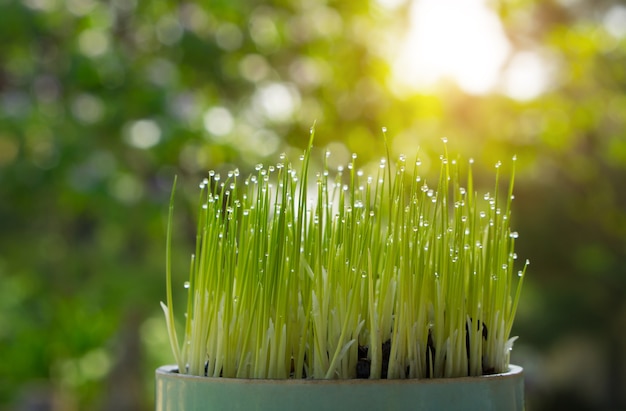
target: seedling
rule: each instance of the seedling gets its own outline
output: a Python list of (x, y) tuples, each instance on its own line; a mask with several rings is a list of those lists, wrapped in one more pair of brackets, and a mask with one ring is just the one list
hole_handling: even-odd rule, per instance
[(167, 239), (167, 305), (162, 303), (174, 356), (180, 373), (212, 377), (277, 379), (424, 378), (476, 376), (507, 371), (513, 340), (510, 336), (528, 261), (516, 272), (515, 240), (519, 235), (510, 229), (514, 174), (510, 175), (507, 192), (500, 193), (500, 162), (496, 165), (494, 191), (480, 196), (474, 186), (471, 160), (465, 163), (449, 158), (445, 140), (444, 153), (440, 158), (440, 174), (434, 188), (420, 176), (421, 158), (409, 162), (403, 155), (392, 165), (388, 154), (373, 177), (358, 170), (356, 154), (345, 167), (330, 171), (326, 154), (321, 171), (312, 171), (311, 158), (314, 131), (303, 155), (294, 163), (281, 154), (279, 164), (267, 167), (258, 164), (256, 172), (243, 178), (236, 169), (224, 176), (211, 171), (200, 185), (195, 253), (191, 256), (186, 313), (181, 344), (175, 329), (172, 297), (171, 246), (174, 187), (170, 204)]

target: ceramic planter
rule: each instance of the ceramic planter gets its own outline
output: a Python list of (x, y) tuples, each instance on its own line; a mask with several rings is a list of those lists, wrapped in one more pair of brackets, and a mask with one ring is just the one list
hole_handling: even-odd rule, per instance
[(211, 411), (258, 410), (284, 411), (288, 410), (307, 411), (343, 411), (347, 410), (362, 411), (387, 410), (420, 411), (428, 410), (465, 411), (520, 411), (524, 410), (523, 375), (521, 367), (511, 365), (508, 373), (485, 376), (442, 379), (400, 380), (264, 380), (197, 377), (177, 374), (175, 365), (160, 367), (156, 372), (156, 411)]

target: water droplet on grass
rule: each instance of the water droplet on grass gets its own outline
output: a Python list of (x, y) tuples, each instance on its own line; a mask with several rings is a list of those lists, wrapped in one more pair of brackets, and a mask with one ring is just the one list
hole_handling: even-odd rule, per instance
[(185, 281), (183, 285), (185, 289), (189, 289), (190, 287), (190, 283), (189, 281)]

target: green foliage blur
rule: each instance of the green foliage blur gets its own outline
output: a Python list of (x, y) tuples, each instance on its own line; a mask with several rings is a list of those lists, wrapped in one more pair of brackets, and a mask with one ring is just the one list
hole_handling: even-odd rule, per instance
[(0, 0), (0, 397), (0, 410), (53, 409), (152, 410), (153, 369), (172, 360), (158, 302), (164, 299), (165, 217), (174, 174), (184, 186), (177, 201), (175, 275), (183, 286), (193, 237), (192, 210), (198, 183), (209, 169), (250, 171), (257, 162), (274, 162), (281, 151), (296, 157), (307, 142), (310, 127), (316, 123), (316, 146), (330, 149), (340, 162), (355, 151), (364, 165), (384, 155), (381, 127), (387, 127), (393, 155), (413, 155), (419, 146), (426, 160), (441, 149), (440, 137), (449, 137), (451, 149), (475, 160), (487, 177), (496, 161), (518, 156), (514, 227), (520, 232), (517, 254), (532, 261), (513, 334), (521, 336), (513, 351), (513, 362), (525, 366), (528, 410), (568, 409), (573, 410), (626, 409), (626, 204), (626, 3), (618, 0), (492, 0), (487, 3), (499, 16), (513, 52), (536, 51), (550, 68), (550, 83), (535, 97), (517, 100), (498, 90), (484, 94), (468, 94), (452, 81), (443, 80), (427, 91), (398, 90), (392, 83), (393, 65), (387, 54), (409, 29), (410, 1), (267, 0), (159, 1), (115, 0)]

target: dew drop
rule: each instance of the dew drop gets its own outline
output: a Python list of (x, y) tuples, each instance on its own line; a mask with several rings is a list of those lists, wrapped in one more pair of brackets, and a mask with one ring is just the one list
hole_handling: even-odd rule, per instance
[(185, 281), (183, 285), (185, 289), (189, 289), (190, 287), (190, 283), (189, 281)]
[(448, 142), (448, 138), (446, 137), (442, 137), (441, 140), (444, 144), (447, 144)]
[(382, 132), (385, 133), (387, 132), (387, 127), (382, 127)]
[(509, 234), (510, 238), (517, 239), (519, 236), (518, 232), (512, 232)]

